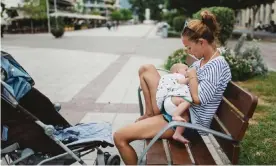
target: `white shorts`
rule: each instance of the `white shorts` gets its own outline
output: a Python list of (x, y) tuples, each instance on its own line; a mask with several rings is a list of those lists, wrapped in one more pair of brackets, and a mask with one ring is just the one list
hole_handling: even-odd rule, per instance
[(172, 116), (174, 111), (175, 111), (177, 107), (172, 101), (172, 97), (167, 97), (164, 102), (164, 109), (168, 114)]

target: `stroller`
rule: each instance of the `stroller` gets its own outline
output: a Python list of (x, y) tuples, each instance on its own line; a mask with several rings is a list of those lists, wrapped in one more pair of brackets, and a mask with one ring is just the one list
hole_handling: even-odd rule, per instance
[(5, 160), (6, 164), (17, 165), (40, 165), (44, 164), (51, 165), (69, 165), (78, 162), (83, 165), (87, 164), (80, 158), (96, 150), (97, 154), (95, 165), (120, 165), (120, 157), (117, 155), (112, 155), (108, 152), (104, 152), (99, 148), (113, 147), (112, 131), (110, 123), (98, 123), (78, 124), (72, 127), (58, 112), (60, 108), (58, 105), (53, 103), (37, 89), (33, 87), (34, 81), (29, 75), (12, 56), (5, 52), (1, 51), (1, 135), (1, 158)]

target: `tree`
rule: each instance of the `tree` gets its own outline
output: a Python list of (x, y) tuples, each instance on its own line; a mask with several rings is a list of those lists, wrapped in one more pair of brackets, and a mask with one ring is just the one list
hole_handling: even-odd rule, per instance
[(90, 13), (90, 14), (95, 15), (101, 15), (101, 13), (97, 10), (92, 10)]
[(122, 20), (122, 15), (120, 11), (116, 10), (117, 11), (113, 11), (110, 15), (110, 18), (113, 20), (118, 21)]
[(132, 12), (130, 10), (126, 9), (120, 9), (121, 17), (122, 15), (122, 20), (125, 21), (132, 19)]
[(46, 0), (40, 0), (39, 4), (34, 1), (30, 0), (25, 0), (24, 6), (23, 7), (23, 11), (27, 14), (31, 16), (31, 18), (36, 19), (46, 19), (47, 17), (47, 11)]
[(164, 4), (165, 0), (129, 0), (129, 1), (132, 6), (132, 8), (131, 8), (134, 13), (137, 14), (140, 20), (144, 20), (145, 18), (145, 9), (147, 8), (151, 9), (150, 10), (151, 19), (156, 20), (161, 20), (161, 11), (163, 11), (159, 8), (159, 4)]
[(276, 0), (169, 0), (168, 3), (168, 7), (172, 9), (177, 9), (183, 11), (187, 14), (191, 16), (191, 15), (199, 10), (204, 7), (208, 7), (219, 6), (228, 7), (234, 9), (243, 9), (252, 7), (256, 5), (259, 6), (262, 4), (265, 4), (272, 3)]

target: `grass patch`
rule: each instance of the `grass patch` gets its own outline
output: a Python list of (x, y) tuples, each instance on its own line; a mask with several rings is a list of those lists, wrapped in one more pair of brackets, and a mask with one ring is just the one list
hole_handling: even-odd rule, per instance
[(247, 89), (251, 92), (257, 95), (260, 99), (260, 101), (252, 119), (250, 120), (250, 124), (245, 136), (241, 144), (241, 150), (239, 164), (253, 165), (276, 164), (276, 102), (276, 72), (271, 72), (266, 76), (256, 77), (252, 79), (245, 82), (239, 82), (238, 84)]
[(276, 72), (269, 72), (267, 76), (259, 76), (249, 80), (245, 82), (239, 82), (238, 84), (247, 89), (265, 101), (270, 103), (271, 104), (276, 104)]

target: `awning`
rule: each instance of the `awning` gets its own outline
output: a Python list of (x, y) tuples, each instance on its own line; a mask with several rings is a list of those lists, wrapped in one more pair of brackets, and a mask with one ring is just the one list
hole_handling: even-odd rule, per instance
[[(73, 1), (69, 0), (56, 0), (58, 6), (65, 6), (66, 7), (73, 6)], [(48, 1), (52, 4), (54, 4), (54, 0), (50, 0)]]
[(106, 17), (105, 17), (98, 15), (92, 15), (84, 14), (86, 15), (75, 13), (59, 12), (55, 12), (57, 13), (51, 13), (50, 16), (66, 17), (71, 18), (87, 19), (95, 19), (102, 20), (106, 20)]

